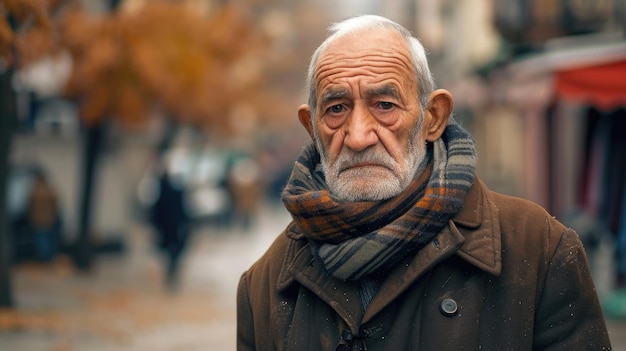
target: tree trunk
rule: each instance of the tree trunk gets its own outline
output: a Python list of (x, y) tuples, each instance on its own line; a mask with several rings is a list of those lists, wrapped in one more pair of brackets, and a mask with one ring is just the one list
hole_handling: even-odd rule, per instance
[(17, 116), (16, 114), (15, 93), (12, 88), (11, 83), (13, 70), (10, 69), (0, 74), (0, 307), (13, 307), (13, 302), (11, 284), (11, 280), (12, 244), (7, 205), (7, 198), (8, 176), (10, 171), (9, 158), (12, 140)]
[[(84, 153), (82, 175), (83, 179), (82, 190), (80, 193), (80, 208), (77, 240), (74, 249), (74, 260), (76, 265), (80, 270), (85, 271), (90, 269), (92, 265), (94, 251), (91, 233), (92, 215), (94, 184), (96, 184), (97, 164), (99, 160), (105, 129), (104, 123), (100, 122), (95, 125), (86, 127), (83, 141), (85, 146), (83, 149)], [(108, 0), (108, 4), (112, 12), (118, 8), (121, 2), (120, 0)]]
[(104, 133), (104, 125), (100, 123), (96, 125), (87, 127), (84, 134), (83, 162), (82, 175), (83, 180), (80, 195), (80, 209), (77, 241), (75, 247), (75, 264), (81, 270), (85, 271), (90, 269), (92, 265), (94, 251), (91, 234), (93, 200), (94, 186), (96, 183), (97, 169), (97, 165), (101, 151), (102, 140)]

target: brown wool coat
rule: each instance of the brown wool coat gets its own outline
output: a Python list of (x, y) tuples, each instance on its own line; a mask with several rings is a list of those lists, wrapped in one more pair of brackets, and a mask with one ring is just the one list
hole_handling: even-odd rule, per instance
[(238, 327), (237, 350), (369, 350), (610, 350), (608, 334), (590, 274), (587, 258), (577, 234), (561, 224), (540, 207), (530, 202), (489, 191), (478, 179), (468, 195), (463, 209), (431, 243), (390, 271), (365, 313), (360, 312), (358, 285), (329, 277), (313, 258), (306, 239), (290, 225), (276, 240), (264, 255), (240, 278), (237, 300)]

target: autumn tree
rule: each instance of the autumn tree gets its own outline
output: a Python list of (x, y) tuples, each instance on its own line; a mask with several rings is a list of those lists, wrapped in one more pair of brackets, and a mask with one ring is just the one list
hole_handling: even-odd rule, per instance
[(176, 2), (152, 1), (131, 10), (120, 9), (104, 15), (91, 15), (79, 9), (66, 13), (60, 27), (60, 35), (73, 60), (73, 69), (67, 85), (67, 96), (77, 102), (86, 130), (86, 154), (81, 209), (77, 247), (78, 267), (89, 268), (91, 259), (89, 231), (92, 187), (100, 141), (107, 124), (112, 121), (126, 128), (139, 128), (157, 112), (168, 117), (171, 124), (190, 124), (203, 128), (208, 127), (221, 133), (232, 133), (234, 124), (229, 122), (231, 111), (253, 99), (262, 71), (262, 58), (259, 54), (266, 40), (254, 30), (254, 16), (243, 9), (229, 3), (215, 8), (197, 8), (202, 2)]

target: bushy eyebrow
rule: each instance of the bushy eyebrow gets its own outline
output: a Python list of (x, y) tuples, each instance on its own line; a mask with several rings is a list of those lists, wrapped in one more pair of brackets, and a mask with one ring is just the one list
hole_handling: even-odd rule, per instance
[[(398, 100), (402, 100), (399, 90), (393, 85), (387, 84), (378, 87), (373, 88), (366, 90), (365, 95), (370, 99), (374, 99), (384, 97), (391, 97)], [(321, 101), (322, 106), (325, 106), (330, 103), (336, 100), (339, 100), (351, 94), (347, 89), (339, 88), (331, 88), (325, 92), (322, 96)]]
[(324, 93), (321, 100), (322, 106), (324, 106), (331, 102), (335, 100), (338, 100), (348, 95), (348, 90), (344, 89), (330, 89), (325, 92)]
[(396, 99), (401, 100), (401, 97), (399, 92), (395, 86), (391, 85), (385, 85), (375, 88), (366, 90), (366, 95), (368, 98), (391, 97), (395, 98)]

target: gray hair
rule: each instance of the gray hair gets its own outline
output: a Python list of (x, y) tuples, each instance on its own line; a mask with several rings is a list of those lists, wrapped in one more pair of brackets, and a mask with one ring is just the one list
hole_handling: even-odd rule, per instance
[(430, 93), (435, 90), (435, 83), (429, 68), (424, 47), (407, 29), (399, 24), (381, 16), (371, 15), (364, 15), (351, 18), (334, 24), (329, 27), (329, 35), (321, 45), (314, 52), (311, 59), (308, 70), (306, 84), (308, 92), (308, 101), (311, 111), (311, 117), (314, 118), (315, 114), (317, 100), (316, 91), (316, 83), (314, 80), (314, 75), (317, 68), (319, 56), (325, 47), (332, 41), (342, 36), (367, 29), (378, 28), (387, 28), (394, 29), (405, 38), (411, 53), (415, 74), (416, 81), (418, 86), (418, 98), (423, 110), (427, 106)]

